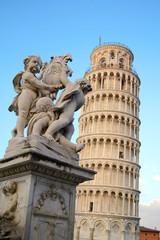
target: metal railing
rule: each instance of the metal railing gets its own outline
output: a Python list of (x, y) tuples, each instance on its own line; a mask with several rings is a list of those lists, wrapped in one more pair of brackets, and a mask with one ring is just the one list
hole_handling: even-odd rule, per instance
[(97, 65), (93, 67), (91, 66), (88, 67), (85, 73), (85, 74), (91, 71), (92, 69), (92, 71), (95, 70), (102, 69), (113, 68), (117, 68), (127, 70), (133, 73), (138, 76), (138, 74), (134, 68), (128, 67), (124, 65), (112, 64), (104, 64), (100, 65)]
[(96, 46), (93, 50), (94, 50), (99, 47), (105, 45), (117, 45), (122, 46), (126, 48), (132, 52), (130, 48), (126, 45), (123, 44), (119, 42), (105, 42), (101, 44)]

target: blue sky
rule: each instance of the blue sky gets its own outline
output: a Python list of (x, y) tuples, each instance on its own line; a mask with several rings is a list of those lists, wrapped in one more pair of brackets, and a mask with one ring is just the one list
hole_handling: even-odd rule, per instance
[[(90, 55), (94, 47), (99, 44), (99, 35), (101, 34), (102, 42), (119, 42), (128, 46), (132, 51), (135, 57), (133, 65), (138, 73), (141, 80), (140, 95), (141, 104), (140, 109), (140, 117), (141, 121), (140, 134), (141, 147), (140, 158), (141, 171), (140, 176), (140, 189), (142, 193), (140, 199), (142, 205), (149, 206), (155, 205), (160, 199), (160, 164), (159, 143), (160, 129), (159, 125), (160, 109), (160, 99), (159, 101), (160, 83), (159, 75), (160, 63), (159, 59), (160, 53), (160, 0), (145, 1), (143, 0), (128, 1), (86, 0), (77, 1), (69, 0), (68, 1), (62, 0), (57, 1), (53, 0), (17, 1), (7, 0), (0, 3), (0, 27), (1, 31), (0, 44), (1, 87), (0, 104), (1, 122), (0, 129), (0, 158), (2, 158), (11, 136), (11, 129), (16, 125), (16, 118), (13, 113), (8, 112), (8, 107), (11, 103), (15, 95), (12, 83), (13, 78), (19, 71), (23, 70), (23, 59), (31, 54), (41, 55), (42, 61), (50, 61), (50, 57), (56, 55), (61, 55), (67, 52), (71, 53), (73, 58), (73, 62), (69, 64), (73, 71), (72, 81), (83, 76), (87, 68), (90, 64)], [(79, 113), (75, 115), (76, 120), (75, 125), (76, 130), (73, 138), (74, 142), (78, 134), (77, 120)], [(156, 213), (160, 215), (160, 211)], [(155, 227), (150, 225), (147, 227)]]

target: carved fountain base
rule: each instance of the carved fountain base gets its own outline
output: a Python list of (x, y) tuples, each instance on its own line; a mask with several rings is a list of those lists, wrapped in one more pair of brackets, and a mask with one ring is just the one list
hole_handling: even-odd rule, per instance
[(72, 240), (73, 238), (75, 207), (75, 194), (77, 185), (85, 181), (93, 179), (95, 172), (78, 166), (78, 155), (71, 150), (62, 146), (55, 142), (47, 140), (41, 137), (35, 136), (31, 136), (29, 137), (10, 142), (9, 147), (7, 148), (5, 157), (0, 160), (0, 235), (0, 239), (25, 240)]

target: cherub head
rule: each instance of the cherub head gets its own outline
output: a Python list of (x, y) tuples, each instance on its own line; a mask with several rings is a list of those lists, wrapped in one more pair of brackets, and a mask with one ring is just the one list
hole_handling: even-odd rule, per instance
[(39, 99), (36, 104), (36, 111), (37, 113), (42, 112), (46, 112), (52, 110), (54, 106), (53, 101), (52, 102), (51, 98), (47, 97), (43, 97)]
[(88, 80), (84, 78), (82, 79), (77, 79), (75, 82), (79, 84), (85, 96), (88, 92), (92, 91), (92, 88), (90, 83), (89, 80)]
[(5, 181), (2, 186), (3, 194), (7, 196), (8, 195), (14, 194), (15, 193), (17, 188), (17, 184), (13, 181), (9, 180), (10, 181)]
[(40, 56), (36, 55), (30, 55), (26, 58), (25, 58), (23, 62), (25, 66), (24, 69), (25, 67), (25, 71), (27, 71), (27, 70), (35, 74), (40, 72), (40, 70), (42, 67), (42, 62)]

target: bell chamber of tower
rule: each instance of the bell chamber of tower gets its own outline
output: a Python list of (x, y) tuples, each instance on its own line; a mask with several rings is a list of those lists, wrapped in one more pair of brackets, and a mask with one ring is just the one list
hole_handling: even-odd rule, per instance
[(79, 119), (79, 136), (77, 140), (78, 143), (85, 143), (85, 148), (81, 151), (79, 165), (96, 171), (95, 179), (81, 184), (77, 187), (76, 198), (76, 211), (74, 240), (139, 240), (139, 172), (140, 168), (139, 161), (139, 151), (140, 147), (139, 136), (139, 128), (140, 124), (139, 115), (139, 92), (140, 80), (132, 65), (134, 57), (130, 49), (124, 45), (116, 44), (104, 44), (94, 49), (91, 54), (91, 66), (86, 72), (84, 77), (90, 81), (93, 91), (87, 94), (85, 104), (81, 110), (81, 115)]

